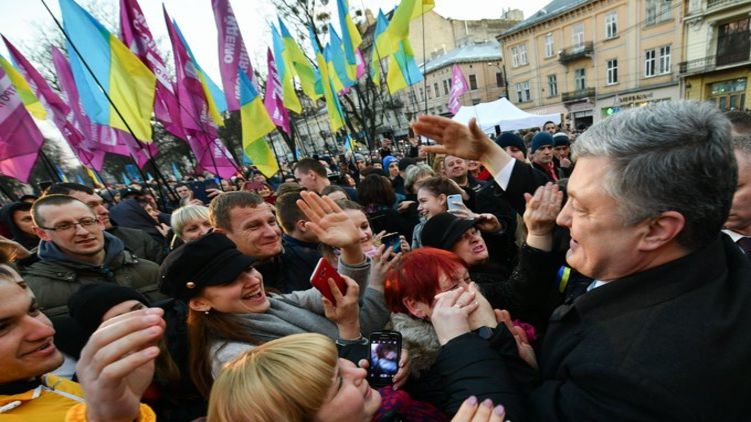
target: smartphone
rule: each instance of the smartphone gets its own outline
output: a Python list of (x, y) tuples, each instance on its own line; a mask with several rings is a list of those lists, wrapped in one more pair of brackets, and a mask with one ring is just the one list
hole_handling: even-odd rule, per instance
[(456, 209), (458, 209), (460, 204), (463, 204), (462, 196), (459, 194), (455, 194), (447, 196), (447, 205), (449, 210)]
[(401, 251), (401, 246), (400, 237), (399, 233), (395, 232), (384, 235), (381, 239), (382, 244), (386, 245), (387, 248), (391, 248), (393, 253), (397, 253)]
[(378, 331), (371, 334), (369, 338), (370, 350), (368, 376), (368, 381), (371, 386), (378, 387), (389, 385), (393, 383), (393, 378), (396, 374), (398, 370), (402, 346), (402, 337), (400, 333), (396, 331)]
[(336, 303), (336, 299), (332, 293), (328, 283), (329, 278), (333, 279), (340, 292), (345, 296), (347, 289), (347, 285), (344, 279), (329, 262), (326, 258), (320, 258), (311, 276), (310, 281), (311, 285), (321, 292), (321, 294), (333, 303)]

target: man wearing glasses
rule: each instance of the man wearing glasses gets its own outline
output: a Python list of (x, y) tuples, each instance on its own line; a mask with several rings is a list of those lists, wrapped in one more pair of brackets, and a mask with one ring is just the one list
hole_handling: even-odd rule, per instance
[(158, 265), (150, 261), (133, 256), (124, 246), (122, 241), (106, 232), (90, 208), (81, 201), (66, 195), (48, 195), (36, 201), (31, 210), (35, 226), (34, 230), (41, 240), (35, 262), (21, 268), (23, 277), (36, 296), (40, 309), (51, 317), (68, 314), (67, 300), (82, 284), (110, 282), (134, 288), (154, 300), (164, 298), (158, 292)]

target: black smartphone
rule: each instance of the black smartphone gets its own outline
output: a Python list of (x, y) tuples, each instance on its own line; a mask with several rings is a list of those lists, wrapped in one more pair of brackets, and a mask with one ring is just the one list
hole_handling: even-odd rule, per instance
[(402, 342), (402, 337), (400, 333), (396, 331), (378, 331), (371, 334), (369, 338), (370, 344), (370, 351), (368, 375), (368, 381), (371, 386), (380, 387), (393, 384), (393, 378), (397, 373), (401, 356)]
[(381, 240), (382, 244), (386, 245), (387, 248), (391, 248), (392, 252), (395, 254), (401, 251), (401, 246), (400, 237), (399, 233), (395, 232), (394, 233), (390, 233), (383, 236)]

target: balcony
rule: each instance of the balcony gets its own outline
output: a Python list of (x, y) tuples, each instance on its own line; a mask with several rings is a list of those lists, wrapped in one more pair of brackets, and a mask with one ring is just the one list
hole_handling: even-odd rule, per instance
[(594, 97), (596, 92), (594, 88), (586, 88), (584, 89), (568, 92), (563, 93), (561, 97), (563, 102), (570, 102), (588, 98), (589, 97)]
[(732, 5), (736, 3), (740, 3), (743, 1), (741, 0), (707, 0), (707, 9), (710, 9), (715, 7), (719, 7)]
[(710, 72), (716, 69), (717, 67), (726, 66), (737, 64), (747, 64), (751, 58), (748, 51), (736, 51), (729, 54), (725, 54), (720, 56), (709, 56), (684, 62), (679, 63), (679, 75), (686, 75)]
[(585, 42), (580, 46), (570, 47), (563, 50), (559, 53), (559, 62), (562, 64), (566, 64), (578, 59), (587, 57), (591, 58), (594, 51), (593, 42)]

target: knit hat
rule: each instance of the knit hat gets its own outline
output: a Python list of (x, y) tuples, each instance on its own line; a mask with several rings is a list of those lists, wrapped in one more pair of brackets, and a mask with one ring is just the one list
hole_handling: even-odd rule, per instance
[(151, 305), (149, 300), (139, 292), (131, 288), (111, 283), (106, 282), (104, 283), (94, 283), (82, 285), (68, 300), (69, 314), (79, 325), (84, 331), (87, 336), (90, 336), (99, 326), (105, 313), (114, 306), (129, 300), (136, 300), (147, 306)]
[(533, 136), (530, 153), (534, 153), (536, 150), (545, 145), (554, 146), (554, 141), (552, 136), (548, 132), (544, 131), (540, 131)]
[(365, 161), (365, 159), (363, 155), (359, 153), (355, 153), (354, 155), (355, 161)]
[(521, 151), (526, 158), (527, 154), (527, 149), (522, 139), (517, 135), (511, 132), (504, 132), (495, 139), (496, 143), (503, 148), (511, 146), (515, 147)]
[(445, 250), (451, 250), (455, 243), (461, 239), (465, 232), (477, 224), (477, 219), (472, 220), (460, 218), (450, 213), (445, 212), (437, 215), (429, 219), (425, 224), (422, 230), (421, 235), (422, 246), (434, 247)]
[(408, 157), (406, 157), (399, 160), (398, 167), (400, 172), (406, 171), (407, 168), (411, 165), (417, 164), (416, 163), (416, 159)]
[(566, 134), (562, 132), (559, 132), (553, 135), (554, 144), (554, 147), (563, 146), (570, 146), (570, 140)]
[(398, 161), (398, 159), (390, 155), (389, 155), (385, 157), (382, 162), (383, 166), (384, 169), (387, 170), (390, 164), (395, 161)]
[(160, 290), (168, 296), (179, 299), (185, 302), (196, 296), (207, 286), (221, 285), (231, 283), (243, 272), (249, 269), (256, 259), (241, 253), (233, 242), (222, 233), (211, 232), (179, 247), (167, 256), (161, 265), (160, 276)]

